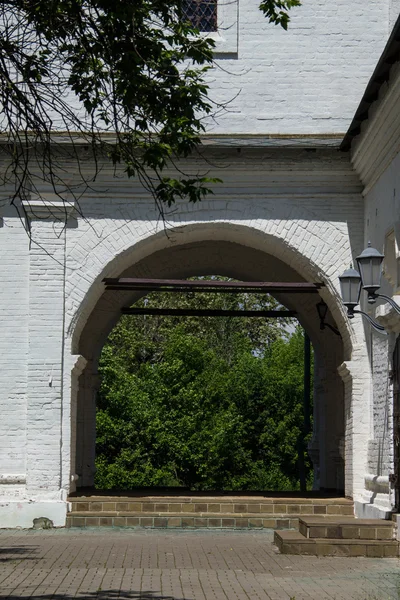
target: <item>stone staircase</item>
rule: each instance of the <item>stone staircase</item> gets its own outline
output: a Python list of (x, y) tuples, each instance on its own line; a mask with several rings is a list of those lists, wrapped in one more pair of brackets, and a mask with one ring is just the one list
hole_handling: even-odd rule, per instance
[(137, 495), (116, 496), (90, 495), (69, 497), (70, 510), (67, 516), (67, 527), (134, 527), (157, 528), (204, 528), (259, 529), (267, 528), (278, 529), (298, 528), (300, 517), (329, 515), (346, 517), (353, 515), (353, 502), (347, 498), (327, 497), (265, 496), (211, 495), (197, 494), (181, 496)]
[(282, 554), (289, 554), (323, 556), (334, 556), (395, 557), (399, 556), (399, 543), (396, 539), (396, 524), (392, 521), (369, 519), (357, 519), (353, 517), (340, 516), (304, 516), (299, 519), (298, 529), (294, 531), (276, 531), (274, 535), (274, 542)]

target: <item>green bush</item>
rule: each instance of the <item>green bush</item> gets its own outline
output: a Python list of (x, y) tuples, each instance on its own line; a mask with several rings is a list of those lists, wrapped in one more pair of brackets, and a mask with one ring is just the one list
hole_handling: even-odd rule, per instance
[[(100, 364), (101, 386), (98, 400), (96, 458), (96, 487), (104, 489), (129, 489), (141, 486), (183, 486), (196, 490), (295, 490), (299, 488), (298, 449), (302, 431), (304, 333), (298, 326), (290, 336), (285, 325), (260, 319), (204, 318), (141, 317), (123, 317), (112, 333), (103, 351)], [(243, 306), (249, 299), (221, 295), (213, 302), (223, 306)], [(252, 298), (251, 302), (261, 308), (277, 306), (273, 298)], [(210, 306), (210, 298), (196, 298), (196, 303)], [(311, 479), (311, 465), (306, 461), (306, 473)], [(152, 305), (160, 305), (166, 300), (161, 296)]]

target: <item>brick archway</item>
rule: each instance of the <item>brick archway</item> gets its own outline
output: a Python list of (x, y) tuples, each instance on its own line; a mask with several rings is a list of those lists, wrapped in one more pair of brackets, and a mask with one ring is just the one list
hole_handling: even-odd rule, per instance
[[(346, 445), (347, 463), (346, 493), (353, 496), (354, 480), (350, 475), (355, 449), (353, 442), (353, 430), (348, 427), (349, 404), (353, 402), (352, 392), (344, 392), (338, 369), (345, 358), (350, 356), (357, 333), (349, 328), (343, 315), (334, 280), (330, 279), (322, 269), (327, 257), (320, 252), (318, 265), (307, 257), (316, 241), (310, 234), (306, 243), (296, 248), (286, 240), (249, 226), (226, 222), (222, 223), (209, 222), (185, 225), (174, 229), (170, 237), (163, 232), (147, 236), (129, 248), (123, 247), (124, 238), (120, 237), (122, 252), (103, 268), (70, 322), (70, 342), (75, 355), (82, 356), (88, 361), (81, 374), (76, 370), (72, 396), (71, 469), (73, 477), (82, 485), (90, 485), (93, 481), (95, 428), (94, 421), (95, 409), (94, 390), (98, 384), (97, 371), (97, 360), (107, 335), (119, 318), (121, 307), (131, 304), (138, 296), (128, 292), (105, 292), (101, 280), (105, 276), (126, 276), (168, 278), (183, 278), (196, 275), (219, 274), (245, 280), (298, 281), (323, 281), (326, 285), (321, 294), (329, 306), (331, 319), (335, 320), (342, 333), (342, 341), (326, 331), (321, 332), (315, 304), (320, 297), (311, 295), (293, 297), (281, 295), (277, 299), (287, 307), (297, 311), (301, 322), (311, 337), (316, 353), (316, 372), (315, 389), (318, 397), (314, 416), (316, 425), (313, 441), (313, 453), (320, 472), (321, 484), (324, 488), (342, 489), (344, 484), (343, 462)], [(354, 381), (352, 376), (347, 387)], [(97, 303), (92, 299), (97, 295)]]

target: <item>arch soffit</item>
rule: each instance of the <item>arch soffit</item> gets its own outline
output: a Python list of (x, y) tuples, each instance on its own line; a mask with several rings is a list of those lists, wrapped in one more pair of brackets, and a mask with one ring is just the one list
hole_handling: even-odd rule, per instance
[[(120, 275), (124, 277), (146, 277), (181, 278), (197, 275), (209, 275), (216, 274), (228, 276), (241, 280), (298, 281), (303, 279), (293, 269), (275, 257), (232, 242), (209, 242), (205, 245), (195, 244), (184, 245), (158, 252), (143, 260)], [(132, 305), (141, 295), (140, 293), (107, 291), (103, 293), (86, 323), (81, 336), (80, 352), (84, 355), (96, 359), (103, 346), (107, 336), (119, 318), (122, 307)], [(299, 320), (308, 332), (315, 347), (322, 346), (326, 341), (326, 333), (321, 335), (315, 304), (321, 299), (315, 294), (304, 294), (298, 295), (280, 294), (276, 296), (279, 302), (291, 310), (297, 311)], [(330, 351), (332, 345), (337, 346), (340, 339), (336, 338), (330, 341)], [(321, 347), (320, 351), (324, 353), (325, 348)], [(339, 343), (340, 351), (343, 344)]]
[[(76, 281), (81, 273), (75, 272), (67, 282), (67, 316), (69, 320), (68, 333), (71, 339), (72, 351), (78, 352), (80, 336), (90, 315), (104, 292), (102, 278), (118, 276), (128, 271), (130, 267), (158, 252), (166, 252), (170, 249), (196, 243), (203, 244), (226, 241), (273, 256), (297, 273), (297, 279), (302, 278), (311, 281), (323, 281), (326, 286), (321, 293), (329, 308), (342, 334), (346, 355), (350, 356), (352, 346), (355, 341), (355, 333), (347, 323), (331, 273), (337, 274), (348, 262), (351, 255), (349, 243), (343, 233), (339, 237), (337, 228), (329, 232), (330, 223), (325, 223), (325, 231), (315, 232), (315, 222), (310, 225), (297, 223), (297, 227), (303, 231), (296, 231), (296, 227), (284, 228), (283, 232), (271, 231), (260, 223), (247, 224), (231, 222), (197, 222), (153, 233), (148, 231), (139, 236), (127, 235), (122, 237), (120, 228), (106, 236), (104, 243), (113, 236), (113, 252), (103, 252), (103, 264), (99, 258), (99, 250), (96, 257), (90, 254), (92, 264), (96, 264), (97, 270), (86, 264), (85, 276)], [(329, 238), (339, 240), (339, 247), (328, 247)], [(229, 275), (238, 278), (247, 278), (230, 272)], [(181, 277), (197, 274), (192, 271)], [(333, 255), (337, 257), (337, 262), (332, 260)], [(150, 276), (157, 277), (157, 272)]]

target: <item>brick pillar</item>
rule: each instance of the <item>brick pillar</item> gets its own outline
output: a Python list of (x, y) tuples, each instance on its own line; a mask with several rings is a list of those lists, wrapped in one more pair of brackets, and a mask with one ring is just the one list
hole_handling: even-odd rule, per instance
[(354, 352), (353, 360), (345, 362), (337, 369), (344, 383), (345, 389), (345, 440), (344, 444), (345, 464), (345, 494), (357, 500), (361, 499), (364, 489), (364, 479), (367, 467), (368, 447), (368, 442), (370, 435), (371, 374), (364, 356)]
[[(344, 433), (344, 387), (340, 377), (337, 371), (337, 361), (334, 353), (325, 356), (324, 364), (323, 393), (322, 395), (323, 403), (323, 421), (320, 428), (321, 462), (321, 478), (320, 483), (322, 488), (329, 490), (343, 491), (344, 468), (343, 457), (341, 456)], [(322, 463), (325, 465), (322, 470)]]
[(95, 465), (96, 416), (96, 399), (98, 388), (100, 383), (98, 374), (93, 372), (93, 361), (89, 361), (79, 380), (79, 386), (77, 410), (76, 464), (76, 471), (79, 476), (77, 483), (77, 487), (90, 487), (94, 486)]
[(79, 434), (79, 419), (78, 415), (79, 407), (79, 393), (81, 386), (81, 382), (85, 375), (87, 363), (86, 359), (80, 355), (69, 355), (65, 362), (64, 379), (63, 421), (64, 419), (63, 434), (62, 471), (62, 486), (66, 493), (76, 491), (76, 488), (80, 486), (81, 472), (79, 465), (79, 450), (78, 446)]
[(313, 428), (312, 437), (308, 445), (308, 453), (311, 459), (314, 473), (313, 486), (313, 490), (319, 490), (320, 488), (320, 418), (319, 414), (321, 409), (320, 399), (323, 392), (323, 388), (321, 379), (320, 356), (316, 351), (314, 354), (314, 376), (313, 389), (314, 391), (313, 396), (314, 400), (313, 405)]

